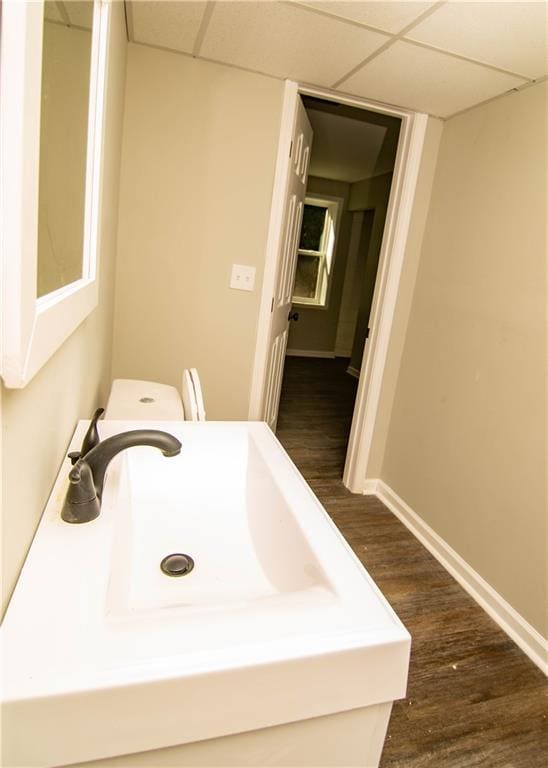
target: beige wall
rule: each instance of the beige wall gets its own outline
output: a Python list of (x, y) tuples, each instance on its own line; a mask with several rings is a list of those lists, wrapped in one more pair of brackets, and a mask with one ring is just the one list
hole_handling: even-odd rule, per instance
[(545, 422), (546, 342), (545, 314), (546, 290), (546, 84), (540, 84), (464, 113), (445, 123), (419, 270), (380, 476), (537, 630), (546, 635), (546, 467)]
[[(201, 378), (208, 419), (247, 419), (263, 269), (281, 116), (283, 83), (271, 78), (131, 43), (129, 47), (125, 122), (123, 146), (113, 372), (116, 377), (147, 378), (179, 386), (182, 368), (196, 366)], [(232, 263), (257, 267), (255, 290), (249, 293), (228, 288)]]
[(3, 389), (1, 398), (2, 436), (2, 614), (12, 591), (77, 420), (88, 417), (108, 392), (110, 370), (114, 264), (116, 240), (119, 167), (126, 47), (125, 19), (122, 3), (115, 3), (113, 9), (108, 81), (106, 138), (102, 211), (102, 231), (100, 261), (100, 302), (98, 307), (65, 343), (27, 386), (21, 390)]
[[(352, 349), (357, 318), (359, 307), (360, 289), (365, 269), (365, 260), (362, 256), (363, 232), (365, 226), (367, 232), (367, 225), (364, 225), (365, 211), (351, 212), (351, 224), (347, 260), (341, 299), (341, 306), (339, 314), (335, 344), (335, 355), (350, 358)], [(373, 219), (370, 211), (366, 217)]]
[(352, 350), (350, 365), (358, 371), (361, 367), (365, 342), (377, 272), (392, 181), (392, 173), (387, 173), (354, 183), (351, 187), (351, 194), (349, 208), (353, 210), (374, 210), (371, 232), (367, 234), (367, 250), (364, 273), (362, 279), (361, 291), (356, 328)]
[(294, 308), (299, 312), (299, 321), (291, 323), (288, 344), (288, 349), (334, 353), (341, 299), (348, 252), (352, 219), (351, 214), (347, 211), (350, 187), (348, 183), (315, 177), (309, 177), (307, 185), (307, 193), (343, 198), (344, 202), (340, 215), (331, 288), (327, 308), (311, 308), (296, 304)]
[(429, 208), (432, 197), (432, 190), (440, 143), (444, 124), (441, 120), (429, 117), (427, 121), (423, 149), (420, 161), (416, 188), (411, 211), (408, 235), (398, 290), (397, 303), (395, 309), (390, 338), (382, 380), (381, 391), (366, 470), (366, 478), (379, 478), (381, 474), (382, 464), (405, 340), (416, 278)]
[(384, 206), (386, 209), (391, 186), (392, 178), (392, 172), (385, 173), (355, 182), (351, 186), (351, 191), (349, 205), (349, 210), (362, 210)]

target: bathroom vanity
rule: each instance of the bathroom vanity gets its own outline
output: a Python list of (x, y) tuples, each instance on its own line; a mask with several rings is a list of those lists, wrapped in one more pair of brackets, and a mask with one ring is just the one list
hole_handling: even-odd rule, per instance
[[(262, 766), (378, 766), (393, 701), (405, 695), (410, 646), (408, 633), (338, 531), (268, 427), (261, 422), (162, 422), (145, 424), (171, 433), (182, 442), (181, 455), (167, 458), (152, 447), (129, 448), (112, 461), (107, 474), (100, 516), (81, 525), (67, 524), (59, 517), (68, 486), (69, 460), (62, 467), (14, 593), (2, 627), (4, 765), (61, 766), (104, 760), (104, 766)], [(194, 564), (183, 573), (171, 575), (160, 567), (170, 555), (184, 555)], [(136, 422), (106, 421), (99, 424), (101, 439), (143, 425)], [(71, 449), (79, 447), (88, 422), (79, 423)]]

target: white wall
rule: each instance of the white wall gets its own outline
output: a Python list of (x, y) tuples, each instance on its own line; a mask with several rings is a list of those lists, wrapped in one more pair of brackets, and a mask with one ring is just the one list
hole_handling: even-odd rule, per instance
[(547, 635), (546, 596), (546, 357), (546, 87), (545, 83), (506, 96), (449, 120), (444, 128), (421, 258), (380, 476), (538, 631)]
[(108, 77), (106, 138), (102, 211), (102, 237), (100, 247), (100, 293), (99, 306), (71, 336), (28, 385), (22, 390), (1, 389), (2, 448), (2, 615), (9, 599), (78, 418), (88, 418), (98, 404), (104, 403), (110, 380), (111, 336), (117, 221), (119, 167), (126, 54), (126, 36), (123, 3), (113, 3)]
[[(121, 195), (113, 370), (115, 376), (151, 379), (179, 386), (182, 368), (196, 366), (201, 377), (208, 419), (247, 419), (261, 287), (281, 116), (283, 81), (131, 43), (129, 47), (125, 121), (122, 160)], [(254, 292), (235, 291), (228, 286), (233, 262), (257, 267)]]

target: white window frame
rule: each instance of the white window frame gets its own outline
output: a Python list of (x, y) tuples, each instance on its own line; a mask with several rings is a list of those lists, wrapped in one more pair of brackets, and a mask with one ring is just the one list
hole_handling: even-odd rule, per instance
[(332, 283), (341, 214), (344, 200), (341, 198), (310, 193), (306, 195), (304, 204), (327, 208), (328, 225), (324, 227), (320, 250), (298, 249), (298, 256), (302, 254), (316, 256), (319, 260), (318, 275), (315, 296), (310, 298), (293, 296), (292, 303), (297, 306), (301, 306), (309, 308), (328, 309)]

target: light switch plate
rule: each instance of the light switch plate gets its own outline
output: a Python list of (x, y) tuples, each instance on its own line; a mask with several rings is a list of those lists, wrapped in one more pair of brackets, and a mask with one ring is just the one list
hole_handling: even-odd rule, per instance
[(256, 268), (250, 266), (235, 264), (233, 263), (230, 283), (230, 287), (234, 289), (252, 291), (254, 287)]

